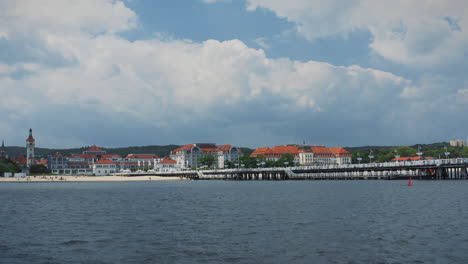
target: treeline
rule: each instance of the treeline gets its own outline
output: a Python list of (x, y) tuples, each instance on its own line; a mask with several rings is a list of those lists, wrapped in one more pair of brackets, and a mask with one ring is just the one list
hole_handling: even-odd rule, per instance
[[(362, 158), (361, 163), (366, 163), (370, 162), (369, 156), (374, 156), (372, 159), (373, 162), (387, 162), (392, 160), (395, 156), (406, 157), (413, 157), (418, 155), (415, 153), (422, 152), (424, 157), (443, 158), (468, 158), (468, 147), (452, 147), (447, 144), (439, 143), (434, 144), (430, 144), (433, 146), (423, 145), (406, 146), (392, 147), (371, 147), (349, 148), (348, 149), (352, 154), (352, 159), (353, 163), (359, 163), (358, 158)], [(448, 155), (445, 155), (447, 151)]]
[(6, 158), (0, 158), (0, 176), (1, 176), (6, 172), (13, 172), (11, 173), (20, 172), (21, 170), (21, 168), (15, 163), (10, 159)]
[[(181, 146), (176, 145), (154, 146), (134, 146), (118, 148), (101, 148), (109, 154), (117, 154), (123, 157), (129, 154), (155, 154), (161, 157), (168, 156), (171, 151)], [(92, 146), (87, 146), (81, 148), (61, 149), (35, 148), (35, 154), (36, 158), (47, 158), (48, 155), (53, 155), (58, 152), (62, 153), (64, 155), (68, 156), (74, 154), (82, 154), (82, 152), (87, 150)], [(14, 158), (27, 153), (25, 147), (5, 147), (6, 151), (9, 156)]]

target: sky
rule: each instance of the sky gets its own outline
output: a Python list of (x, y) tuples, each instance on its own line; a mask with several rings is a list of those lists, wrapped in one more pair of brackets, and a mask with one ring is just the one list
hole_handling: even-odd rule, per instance
[(108, 147), (179, 144), (206, 142), (252, 147), (294, 144), (324, 145), (328, 146), (407, 145), (447, 141), (453, 139), (468, 139), (468, 0), (327, 0), (125, 0), (0, 0), (0, 137), (8, 145), (23, 146), (31, 127), (38, 147), (63, 148), (96, 145)]

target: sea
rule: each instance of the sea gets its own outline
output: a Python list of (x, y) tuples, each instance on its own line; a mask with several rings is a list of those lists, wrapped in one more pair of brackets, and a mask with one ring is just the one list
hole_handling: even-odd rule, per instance
[(43, 183), (0, 183), (0, 263), (79, 263), (88, 264), (123, 263), (468, 263), (468, 181), (413, 181), (413, 186), (407, 186), (405, 181), (356, 180), (352, 181), (187, 181)]

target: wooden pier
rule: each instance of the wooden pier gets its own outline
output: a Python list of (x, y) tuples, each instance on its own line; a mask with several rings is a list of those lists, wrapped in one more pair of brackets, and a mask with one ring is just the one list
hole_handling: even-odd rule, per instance
[(185, 170), (169, 172), (117, 174), (115, 175), (130, 176), (155, 175), (155, 176), (178, 177), (197, 180), (354, 180), (377, 179), (389, 180), (396, 179), (406, 179), (410, 178), (425, 180), (455, 180), (468, 179), (468, 159), (442, 159), (440, 160), (433, 160), (398, 162), (355, 164), (312, 166), (302, 166), (282, 168), (251, 168), (229, 169), (205, 170)]

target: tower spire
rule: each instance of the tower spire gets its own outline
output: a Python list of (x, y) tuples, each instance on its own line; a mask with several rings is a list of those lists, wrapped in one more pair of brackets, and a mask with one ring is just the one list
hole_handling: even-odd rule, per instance
[(5, 150), (4, 143), (4, 139), (2, 139), (2, 143), (0, 151), (0, 156), (1, 158), (6, 157), (7, 157)]

